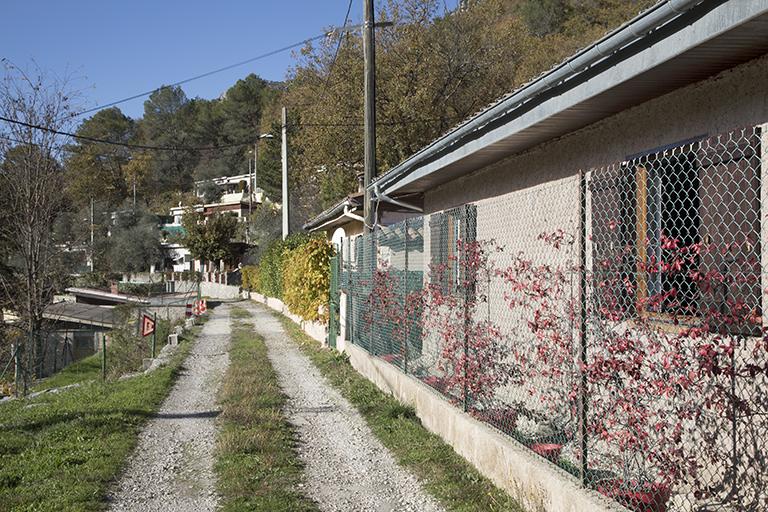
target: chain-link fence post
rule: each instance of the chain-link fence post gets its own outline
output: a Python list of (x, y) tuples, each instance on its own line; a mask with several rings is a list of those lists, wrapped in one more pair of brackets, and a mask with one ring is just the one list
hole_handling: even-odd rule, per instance
[(579, 217), (578, 238), (579, 318), (578, 339), (579, 361), (578, 367), (579, 381), (578, 421), (579, 453), (580, 458), (579, 471), (582, 484), (586, 486), (588, 478), (588, 433), (587, 429), (588, 421), (587, 417), (588, 411), (587, 378), (586, 366), (587, 362), (587, 280), (586, 241), (587, 237), (586, 228), (586, 176), (582, 169), (579, 173)]
[(106, 380), (107, 359), (106, 348), (106, 334), (102, 333), (102, 353), (101, 362), (102, 380)]
[(409, 278), (408, 243), (408, 237), (409, 223), (407, 218), (403, 222), (404, 230), (403, 238), (404, 246), (404, 264), (403, 279), (402, 304), (404, 313), (403, 346), (403, 369), (404, 373), (408, 374), (408, 360), (409, 340), (411, 336), (411, 328), (412, 330), (411, 318), (412, 312), (410, 311), (408, 286)]
[(466, 207), (462, 207), (461, 212), (459, 241), (461, 242), (460, 252), (458, 256), (459, 262), (459, 266), (456, 277), (456, 285), (460, 286), (463, 292), (463, 405), (463, 409), (466, 413), (469, 409), (469, 373), (468, 369), (469, 365), (469, 339), (471, 327), (471, 318), (472, 312), (470, 308), (470, 295), (472, 292), (469, 285), (467, 278), (470, 270), (469, 252), (466, 244), (469, 232), (469, 209)]
[[(369, 249), (367, 266), (368, 268), (368, 294), (371, 294), (374, 287), (374, 282), (378, 266), (377, 257), (377, 236), (379, 232), (379, 227), (375, 225), (369, 234)], [(368, 342), (368, 352), (372, 355), (378, 355), (373, 341), (377, 338), (377, 328), (378, 319), (374, 317), (378, 312), (369, 310), (370, 322), (371, 323)], [(372, 307), (369, 300), (368, 307)]]
[(17, 398), (20, 396), (20, 388), (22, 384), (22, 375), (21, 354), (22, 348), (21, 344), (14, 344), (14, 353), (13, 357), (14, 363), (14, 384), (15, 394)]

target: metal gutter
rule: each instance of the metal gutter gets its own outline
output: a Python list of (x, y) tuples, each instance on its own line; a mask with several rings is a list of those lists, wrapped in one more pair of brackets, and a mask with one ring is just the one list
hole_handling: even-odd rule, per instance
[(311, 231), (319, 228), (327, 224), (330, 218), (335, 217), (331, 221), (336, 220), (336, 217), (343, 212), (345, 208), (352, 206), (349, 198), (345, 198), (317, 216), (313, 219), (302, 226), (305, 231)]
[(579, 52), (547, 73), (529, 83), (510, 95), (504, 98), (477, 116), (464, 123), (385, 173), (372, 183), (372, 187), (384, 187), (423, 162), (429, 160), (495, 120), (508, 114), (540, 94), (566, 81), (627, 46), (639, 40), (660, 27), (708, 0), (668, 0), (649, 9)]

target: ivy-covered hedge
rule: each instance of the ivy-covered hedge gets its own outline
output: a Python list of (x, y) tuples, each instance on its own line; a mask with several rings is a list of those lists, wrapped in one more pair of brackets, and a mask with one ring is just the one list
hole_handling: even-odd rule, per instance
[(290, 236), (284, 240), (280, 239), (275, 240), (268, 246), (263, 254), (259, 263), (259, 280), (258, 291), (265, 295), (281, 299), (283, 298), (283, 270), (286, 257), (286, 253), (311, 239), (308, 235), (297, 233)]
[(333, 246), (322, 237), (311, 237), (305, 234), (293, 234), (285, 240), (275, 240), (265, 250), (257, 266), (245, 266), (242, 270), (242, 287), (247, 290), (257, 292), (267, 296), (281, 299), (293, 312), (306, 320), (324, 320), (326, 308), (322, 308), (328, 301), (330, 278), (330, 258), (333, 254)]
[(327, 308), (321, 308), (328, 302), (330, 279), (330, 259), (334, 251), (333, 247), (327, 240), (320, 238), (314, 238), (293, 249), (285, 250), (284, 255), (283, 280), (283, 301), (292, 312), (307, 320), (324, 320), (327, 315)]
[(242, 281), (241, 285), (243, 289), (250, 291), (259, 292), (261, 291), (259, 267), (254, 265), (245, 265), (241, 270)]

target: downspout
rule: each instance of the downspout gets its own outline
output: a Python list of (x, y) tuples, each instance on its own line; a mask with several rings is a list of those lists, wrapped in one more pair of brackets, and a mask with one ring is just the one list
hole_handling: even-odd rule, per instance
[(349, 209), (349, 205), (345, 205), (344, 210), (342, 215), (349, 218), (363, 222), (366, 220), (362, 216), (352, 213), (353, 212)]

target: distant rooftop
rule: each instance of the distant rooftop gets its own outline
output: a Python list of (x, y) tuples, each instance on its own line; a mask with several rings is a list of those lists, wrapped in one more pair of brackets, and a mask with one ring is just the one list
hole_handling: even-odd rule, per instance
[(147, 304), (148, 302), (138, 297), (122, 294), (116, 294), (103, 290), (88, 288), (71, 287), (66, 289), (65, 291), (77, 297), (78, 296), (87, 298), (96, 299), (113, 302), (117, 304), (131, 303), (136, 304)]
[(106, 306), (99, 306), (79, 303), (65, 302), (60, 302), (49, 305), (45, 309), (43, 315), (45, 319), (62, 322), (68, 322), (98, 327), (113, 328), (115, 321), (115, 313), (114, 308)]

